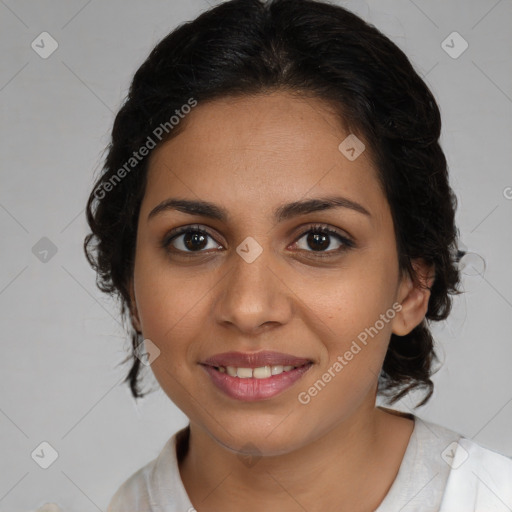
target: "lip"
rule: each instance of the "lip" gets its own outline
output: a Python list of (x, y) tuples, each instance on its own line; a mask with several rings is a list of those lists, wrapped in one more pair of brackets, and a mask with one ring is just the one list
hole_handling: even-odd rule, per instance
[[(199, 364), (209, 376), (213, 384), (222, 392), (231, 398), (243, 401), (253, 401), (269, 399), (287, 390), (309, 370), (314, 363), (311, 359), (273, 351), (262, 351), (253, 353), (231, 352), (220, 353), (208, 358)], [(274, 365), (293, 366), (297, 368), (261, 379), (253, 378), (242, 378), (230, 376), (226, 373), (222, 373), (216, 368), (230, 366), (246, 368), (255, 368)]]
[(224, 366), (233, 366), (247, 368), (255, 368), (264, 366), (281, 365), (302, 366), (313, 361), (307, 358), (298, 357), (289, 354), (272, 351), (261, 351), (252, 353), (232, 352), (228, 352), (217, 354), (201, 362), (201, 364), (212, 367)]

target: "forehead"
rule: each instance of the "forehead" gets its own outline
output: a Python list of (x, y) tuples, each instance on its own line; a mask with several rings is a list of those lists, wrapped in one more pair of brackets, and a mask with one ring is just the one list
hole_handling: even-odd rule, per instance
[[(359, 153), (364, 141), (347, 131), (339, 116), (328, 103), (318, 99), (299, 97), (284, 92), (275, 92), (247, 97), (227, 98), (201, 103), (183, 120), (184, 128), (178, 135), (159, 146), (152, 154), (149, 162), (147, 194), (153, 203), (163, 200), (170, 194), (205, 200), (216, 198), (228, 207), (241, 203), (257, 205), (260, 210), (269, 206), (310, 196), (341, 194), (355, 201), (370, 203), (370, 208), (376, 208), (384, 198), (368, 151), (364, 150), (354, 159), (348, 159), (345, 150), (359, 140), (362, 145), (355, 148)], [(349, 135), (349, 143), (343, 144)]]

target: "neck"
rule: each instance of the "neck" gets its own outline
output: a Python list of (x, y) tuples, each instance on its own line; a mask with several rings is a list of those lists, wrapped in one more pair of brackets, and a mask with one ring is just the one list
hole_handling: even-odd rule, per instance
[[(332, 509), (333, 502), (344, 505), (336, 510), (374, 510), (384, 498), (396, 475), (413, 428), (409, 422), (406, 428), (404, 419), (375, 408), (374, 403), (361, 409), (317, 439), (285, 454), (259, 457), (244, 457), (229, 450), (213, 438), (195, 423), (191, 422), (190, 429), (189, 449), (180, 464), (180, 473), (187, 492), (198, 512), (213, 510), (261, 510), (272, 505), (272, 509), (287, 511), (306, 510), (311, 511)], [(397, 428), (402, 430), (405, 436), (396, 436)]]

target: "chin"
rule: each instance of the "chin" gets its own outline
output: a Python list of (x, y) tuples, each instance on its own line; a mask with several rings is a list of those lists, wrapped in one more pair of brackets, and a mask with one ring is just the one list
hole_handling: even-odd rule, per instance
[(273, 456), (282, 455), (293, 451), (308, 442), (307, 441), (303, 427), (295, 431), (291, 430), (289, 425), (285, 425), (281, 418), (277, 422), (274, 417), (273, 422), (265, 421), (253, 422), (249, 420), (244, 423), (231, 423), (225, 426), (226, 430), (217, 425), (214, 432), (209, 431), (211, 436), (221, 445), (234, 453), (243, 456), (250, 456), (254, 457), (263, 456)]

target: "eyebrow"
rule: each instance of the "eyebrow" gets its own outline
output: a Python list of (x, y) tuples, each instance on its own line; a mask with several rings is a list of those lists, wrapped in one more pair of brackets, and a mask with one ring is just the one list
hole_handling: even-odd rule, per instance
[[(274, 210), (274, 221), (279, 222), (298, 216), (310, 213), (338, 208), (347, 208), (365, 215), (371, 217), (369, 211), (360, 204), (356, 202), (340, 196), (323, 197), (310, 199), (283, 204)], [(175, 210), (192, 215), (202, 216), (217, 220), (224, 222), (228, 221), (230, 217), (227, 210), (213, 203), (205, 201), (174, 198), (170, 198), (165, 200), (152, 209), (148, 216), (148, 220), (165, 211), (171, 210)]]

